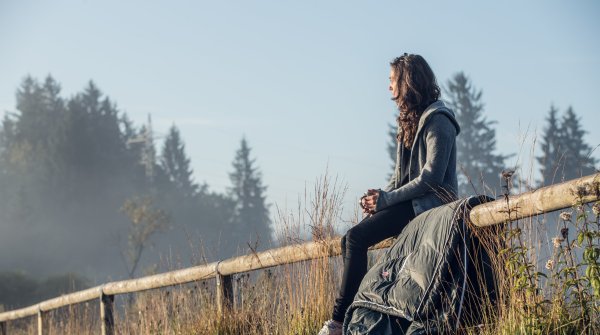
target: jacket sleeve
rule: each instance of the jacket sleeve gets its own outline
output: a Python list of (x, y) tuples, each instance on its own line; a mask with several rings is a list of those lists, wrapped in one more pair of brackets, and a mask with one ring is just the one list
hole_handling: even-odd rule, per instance
[[(400, 146), (403, 145), (397, 140), (396, 142), (395, 140), (396, 146), (396, 157), (394, 166), (394, 170), (387, 185), (382, 189), (387, 192), (394, 190), (397, 184), (397, 181), (399, 172), (399, 168), (398, 163), (399, 165), (399, 159), (398, 155), (399, 155)], [(398, 126), (396, 135), (397, 139), (400, 135), (402, 131), (400, 127)]]
[(397, 172), (397, 168), (395, 168), (390, 179), (388, 183), (383, 189), (383, 191), (388, 192), (392, 191), (394, 188), (396, 184)]
[(385, 208), (403, 201), (411, 200), (424, 195), (429, 192), (433, 192), (441, 186), (448, 164), (457, 133), (455, 126), (445, 115), (435, 115), (428, 123), (423, 133), (426, 144), (426, 161), (418, 176), (406, 184), (394, 190), (380, 190), (376, 206), (376, 212)]

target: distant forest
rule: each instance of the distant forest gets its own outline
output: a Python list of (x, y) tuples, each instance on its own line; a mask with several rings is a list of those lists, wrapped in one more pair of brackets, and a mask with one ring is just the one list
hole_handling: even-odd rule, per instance
[[(49, 75), (42, 83), (30, 76), (24, 79), (16, 93), (16, 112), (5, 114), (0, 130), (0, 272), (5, 280), (29, 276), (44, 276), (76, 271), (85, 277), (100, 281), (140, 275), (158, 270), (152, 265), (158, 264), (161, 270), (193, 265), (246, 252), (250, 249), (271, 247), (271, 227), (265, 187), (246, 139), (241, 139), (239, 150), (232, 152), (231, 185), (226, 193), (211, 192), (209, 186), (195, 181), (183, 140), (175, 124), (170, 130), (161, 148), (156, 148), (147, 125), (135, 125), (92, 81), (80, 92), (69, 98), (62, 97), (59, 83)], [(2, 284), (0, 286), (0, 305), (3, 301)]]
[[(210, 186), (195, 181), (182, 136), (174, 124), (160, 148), (156, 148), (148, 125), (136, 125), (92, 81), (80, 92), (69, 98), (62, 97), (59, 83), (49, 75), (43, 82), (26, 77), (16, 92), (16, 112), (5, 113), (0, 131), (0, 305), (11, 307), (33, 303), (42, 298), (91, 285), (93, 281), (139, 276), (148, 273), (197, 264), (272, 246), (272, 230), (266, 195), (267, 190), (247, 140), (241, 138), (239, 150), (232, 154), (231, 185), (225, 193), (210, 192)], [(445, 84), (443, 97), (456, 112), (461, 131), (458, 139), (459, 187), (462, 196), (475, 193), (502, 194), (499, 172), (508, 168), (505, 162), (512, 154), (497, 154), (494, 122), (486, 118), (481, 90), (475, 89), (465, 73), (458, 73)], [(540, 140), (541, 155), (536, 158), (540, 168), (540, 178), (529, 187), (541, 186), (595, 172), (596, 160), (591, 156), (593, 148), (585, 142), (579, 117), (568, 107), (563, 115), (551, 105)], [(396, 125), (390, 125), (387, 147), (391, 158), (395, 163)]]

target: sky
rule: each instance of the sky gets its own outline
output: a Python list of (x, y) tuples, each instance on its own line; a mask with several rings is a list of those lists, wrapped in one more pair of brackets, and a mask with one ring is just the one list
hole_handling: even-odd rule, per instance
[[(517, 154), (506, 163), (530, 171), (533, 147), (539, 151), (539, 136), (551, 104), (563, 112), (572, 105), (587, 132), (586, 141), (593, 147), (600, 145), (596, 97), (600, 84), (599, 1), (164, 1), (124, 1), (104, 0), (68, 1), (0, 1), (0, 113), (15, 111), (15, 91), (26, 74), (41, 80), (50, 73), (62, 86), (62, 95), (68, 97), (81, 91), (91, 79), (139, 126), (151, 113), (158, 147), (171, 124), (180, 128), (197, 182), (206, 182), (213, 191), (224, 192), (228, 186), (232, 160), (243, 136), (247, 139), (262, 174), (272, 212), (296, 208), (298, 199), (313, 188), (316, 179), (327, 173), (348, 187), (344, 203), (345, 213), (353, 213), (359, 196), (368, 189), (385, 186), (391, 162), (386, 151), (388, 125), (392, 123), (396, 110), (388, 91), (389, 61), (405, 52), (420, 54), (428, 61), (442, 86), (458, 71), (464, 71), (476, 88), (482, 90), (486, 117), (496, 122), (498, 153)], [(599, 148), (593, 155), (600, 159)]]

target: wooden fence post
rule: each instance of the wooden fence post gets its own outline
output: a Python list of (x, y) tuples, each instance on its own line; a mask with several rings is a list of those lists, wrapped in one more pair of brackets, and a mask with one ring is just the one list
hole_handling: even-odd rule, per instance
[(7, 323), (5, 322), (0, 322), (0, 335), (5, 335), (9, 334), (7, 332)]
[(44, 322), (45, 316), (47, 312), (43, 312), (40, 308), (40, 310), (38, 310), (37, 317), (38, 335), (44, 335)]
[(229, 311), (233, 306), (233, 288), (231, 275), (224, 276), (218, 273), (217, 273), (216, 277), (217, 289), (217, 293), (216, 297), (217, 301), (218, 313), (219, 317), (223, 317), (227, 311)]
[(103, 293), (101, 293), (100, 302), (101, 331), (102, 335), (114, 335), (114, 318), (113, 311), (114, 299), (114, 295), (106, 295)]

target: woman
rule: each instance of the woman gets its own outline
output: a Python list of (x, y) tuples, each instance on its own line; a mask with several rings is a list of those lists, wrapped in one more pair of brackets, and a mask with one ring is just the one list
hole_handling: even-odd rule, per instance
[(332, 318), (326, 322), (319, 335), (341, 334), (345, 314), (352, 301), (367, 270), (367, 252), (369, 247), (387, 238), (398, 235), (407, 224), (417, 215), (425, 211), (456, 199), (457, 190), (456, 161), (456, 146), (455, 139), (460, 129), (453, 112), (440, 101), (440, 89), (436, 82), (435, 76), (423, 57), (407, 53), (391, 61), (390, 84), (389, 89), (399, 110), (398, 124), (396, 168), (389, 184), (383, 190), (370, 188), (361, 199), (360, 203), (366, 216), (362, 221), (349, 230), (341, 240), (342, 253), (344, 268), (341, 287), (335, 303)]

